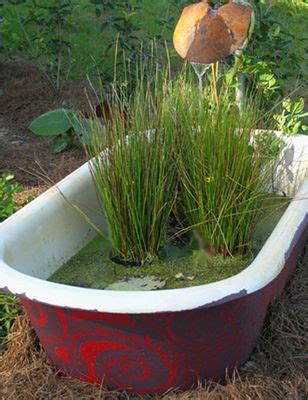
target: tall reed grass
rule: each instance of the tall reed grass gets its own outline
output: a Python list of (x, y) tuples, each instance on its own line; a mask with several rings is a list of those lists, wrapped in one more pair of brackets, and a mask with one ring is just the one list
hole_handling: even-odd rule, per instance
[(185, 73), (171, 81), (169, 68), (161, 69), (152, 65), (150, 71), (139, 65), (136, 71), (136, 86), (128, 91), (124, 84), (115, 85), (107, 107), (109, 119), (104, 126), (98, 124), (98, 129), (93, 129), (89, 154), (92, 159), (91, 167), (99, 198), (108, 223), (113, 255), (127, 261), (143, 263), (156, 257), (167, 241), (168, 221), (172, 210), (180, 210), (179, 218), (183, 226), (182, 232), (193, 231), (201, 247), (214, 255), (232, 256), (236, 254), (244, 254), (249, 248), (252, 232), (266, 196), (271, 176), (271, 170), (275, 159), (268, 150), (269, 140), (253, 141), (253, 134), (260, 120), (260, 112), (254, 101), (247, 101), (239, 112), (235, 102), (234, 90), (223, 83), (214, 90), (209, 84), (201, 94), (195, 82)]
[(165, 110), (166, 81), (166, 75), (157, 70), (152, 79), (145, 79), (143, 73), (138, 74), (138, 79), (135, 89), (129, 94), (120, 87), (115, 87), (108, 107), (111, 112), (111, 119), (105, 128), (96, 130), (92, 138), (91, 156), (94, 157), (92, 163), (92, 170), (101, 203), (108, 222), (113, 255), (126, 261), (143, 263), (154, 258), (166, 242), (166, 237), (168, 218), (176, 198), (177, 174), (177, 158), (174, 133), (170, 127)]
[(176, 135), (181, 138), (181, 143), (179, 163), (179, 178), (181, 183), (179, 195), (180, 208), (184, 214), (184, 222), (189, 229), (193, 230), (201, 246), (212, 254), (220, 254), (227, 256), (245, 253), (249, 247), (252, 233), (263, 202), (267, 194), (272, 168), (275, 158), (268, 151), (268, 141), (254, 141), (252, 136), (260, 120), (255, 101), (247, 101), (240, 113), (236, 106), (233, 91), (223, 84), (217, 96), (213, 97), (211, 88), (205, 90), (202, 97), (193, 84), (181, 79), (174, 87), (171, 98), (173, 105), (170, 109), (176, 122)]

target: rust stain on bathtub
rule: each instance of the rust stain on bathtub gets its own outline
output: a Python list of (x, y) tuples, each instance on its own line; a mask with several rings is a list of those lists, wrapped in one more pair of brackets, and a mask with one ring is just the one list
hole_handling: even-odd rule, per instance
[(307, 242), (308, 238), (308, 211), (300, 224), (299, 224), (297, 229), (294, 235), (290, 245), (288, 249), (285, 254), (285, 260), (288, 258), (291, 252), (296, 245), (301, 239), (302, 236)]
[(224, 297), (218, 300), (216, 300), (210, 303), (208, 303), (198, 308), (205, 308), (220, 305), (233, 300), (236, 300), (247, 295), (248, 295), (248, 293), (246, 289), (243, 289), (238, 292)]
[(1, 286), (0, 291), (7, 293), (5, 294), (15, 294), (11, 292), (7, 286), (3, 287), (2, 288)]

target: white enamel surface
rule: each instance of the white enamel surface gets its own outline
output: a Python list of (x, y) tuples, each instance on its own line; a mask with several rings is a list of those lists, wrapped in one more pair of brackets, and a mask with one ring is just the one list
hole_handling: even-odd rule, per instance
[[(156, 291), (131, 292), (121, 291), (107, 291), (74, 287), (50, 282), (44, 280), (49, 276), (93, 237), (95, 233), (82, 214), (86, 214), (101, 229), (107, 228), (100, 212), (91, 175), (87, 163), (67, 177), (55, 187), (49, 190), (1, 224), (0, 225), (0, 288), (8, 289), (12, 293), (25, 296), (30, 299), (63, 307), (119, 313), (146, 313), (188, 310), (218, 301), (228, 296), (244, 291), (251, 293), (263, 287), (274, 279), (283, 268), (286, 254), (290, 249), (295, 234), (307, 215), (308, 209), (308, 137), (298, 135), (287, 140), (292, 151), (287, 152), (288, 159), (284, 160), (289, 172), (278, 169), (279, 181), (279, 189), (289, 194), (297, 193), (294, 199), (260, 252), (251, 265), (239, 274), (225, 280), (205, 285), (188, 288)], [(296, 191), (301, 184), (300, 191)]]
[(291, 136), (282, 136), (279, 132), (275, 132), (277, 136), (283, 138), (286, 145), (282, 152), (282, 155), (276, 172), (275, 181), (275, 188), (277, 189), (281, 188), (287, 196), (293, 196), (299, 189), (305, 179), (308, 179), (308, 136), (299, 135)]

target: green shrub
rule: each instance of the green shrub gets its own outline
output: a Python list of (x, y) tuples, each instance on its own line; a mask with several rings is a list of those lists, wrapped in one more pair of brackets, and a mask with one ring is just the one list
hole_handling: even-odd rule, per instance
[(73, 20), (72, 16), (74, 8), (78, 5), (71, 0), (51, 0), (47, 1), (39, 0), (8, 0), (6, 8), (8, 17), (6, 21), (4, 32), (4, 48), (9, 51), (21, 52), (28, 58), (35, 60), (47, 79), (56, 89), (60, 88), (61, 80), (68, 77), (70, 66), (71, 47), (72, 47), (67, 30), (72, 27)]
[[(250, 85), (257, 88), (263, 96), (263, 105), (272, 106), (278, 98), (284, 96), (298, 86), (300, 81), (304, 81), (307, 77), (307, 71), (305, 71), (305, 64), (304, 53), (305, 39), (304, 35), (299, 32), (298, 27), (301, 18), (305, 26), (305, 14), (303, 10), (301, 17), (297, 16), (295, 10), (300, 6), (301, 0), (298, 5), (282, 0), (277, 1), (265, 0), (251, 0), (250, 2), (254, 9), (256, 17), (256, 22), (253, 34), (242, 58), (240, 70), (247, 75)], [(285, 16), (286, 12), (290, 14)]]
[(107, 52), (116, 45), (119, 47), (119, 53), (125, 52), (128, 58), (133, 59), (136, 53), (138, 53), (139, 43), (142, 38), (140, 35), (140, 18), (139, 14), (141, 7), (142, 0), (130, 0), (132, 1), (119, 0), (115, 2), (111, 0), (107, 0), (103, 1), (99, 0), (90, 0), (90, 3), (95, 6), (95, 15), (102, 20), (100, 29), (102, 33), (107, 29), (112, 29), (114, 40), (110, 42), (106, 49)]
[(274, 118), (277, 122), (277, 128), (282, 132), (289, 135), (293, 135), (299, 133), (308, 134), (308, 127), (304, 124), (304, 120), (308, 118), (308, 112), (304, 112), (304, 99), (302, 98), (297, 100), (293, 100), (288, 98), (282, 102), (282, 110), (280, 114), (274, 115)]

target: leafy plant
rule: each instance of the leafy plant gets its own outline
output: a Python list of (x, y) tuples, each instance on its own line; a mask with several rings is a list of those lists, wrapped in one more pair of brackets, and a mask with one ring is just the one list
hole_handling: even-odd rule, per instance
[(137, 17), (140, 9), (141, 0), (136, 0), (130, 1), (120, 0), (115, 2), (111, 0), (89, 0), (95, 7), (95, 13), (97, 17), (102, 19), (101, 30), (102, 32), (108, 29), (112, 29), (114, 38), (107, 47), (106, 52), (116, 45), (118, 46), (119, 53), (125, 52), (127, 58), (133, 60), (139, 47), (139, 43), (141, 39), (139, 36), (140, 28)]
[(274, 115), (274, 118), (277, 122), (277, 128), (282, 132), (289, 135), (293, 135), (298, 133), (300, 130), (304, 134), (308, 132), (308, 126), (304, 125), (303, 120), (308, 117), (308, 112), (304, 112), (304, 100), (303, 98), (295, 100), (289, 98), (282, 102), (282, 113)]
[(279, 154), (284, 147), (285, 147), (285, 143), (280, 137), (276, 136), (275, 132), (271, 130), (258, 130), (254, 137), (254, 143), (256, 148), (258, 149), (262, 149), (263, 154), (270, 157), (278, 158)]
[(9, 296), (1, 292), (0, 293), (0, 356), (3, 351), (5, 347), (5, 344), (7, 336), (15, 319), (19, 312), (18, 301), (17, 297)]
[(51, 151), (54, 153), (59, 153), (67, 149), (72, 146), (75, 146), (79, 148), (84, 144), (88, 144), (89, 137), (88, 132), (90, 132), (90, 121), (84, 118), (78, 118), (74, 111), (69, 109), (65, 109), (56, 109), (43, 114), (34, 120), (28, 127), (33, 133), (40, 136), (50, 137), (54, 138), (51, 145)]
[(22, 192), (23, 188), (17, 183), (12, 183), (13, 179), (14, 179), (14, 175), (10, 173), (4, 173), (0, 178), (0, 222), (6, 218), (10, 216), (17, 210), (20, 205), (14, 199), (14, 195)]
[(263, 97), (265, 103), (269, 102), (277, 93), (277, 91), (280, 87), (277, 79), (269, 65), (269, 64), (264, 61), (254, 61), (251, 57), (247, 57), (244, 53), (240, 57), (241, 67), (241, 71), (245, 73), (247, 77), (253, 81), (253, 84), (258, 91), (262, 93)]
[(173, 31), (176, 25), (177, 20), (179, 17), (184, 7), (190, 3), (185, 0), (170, 0), (166, 5), (165, 11), (163, 10), (155, 20), (158, 27), (160, 27), (159, 33), (155, 35), (156, 39), (162, 40), (166, 41), (169, 35), (171, 39), (171, 35), (168, 34)]
[(250, 2), (254, 9), (256, 16), (256, 22), (253, 34), (244, 55), (241, 58), (241, 62), (240, 71), (248, 75), (250, 83), (258, 88), (264, 97), (264, 100), (268, 105), (270, 100), (275, 101), (279, 95), (283, 95), (283, 91), (288, 87), (288, 82), (291, 76), (293, 77), (293, 82), (302, 76), (302, 65), (304, 62), (303, 53), (297, 50), (299, 45), (303, 39), (293, 34), (290, 30), (288, 26), (280, 21), (277, 11), (269, 0), (254, 0)]
[[(7, 0), (13, 10), (20, 32), (19, 40), (12, 32), (11, 38), (23, 52), (27, 51), (31, 59), (36, 60), (50, 82), (58, 90), (64, 73), (64, 64), (66, 64), (66, 78), (68, 75), (71, 44), (65, 31), (72, 22), (71, 16), (76, 5), (72, 0), (52, 0), (47, 2), (35, 0)], [(23, 4), (23, 8), (19, 7)]]

